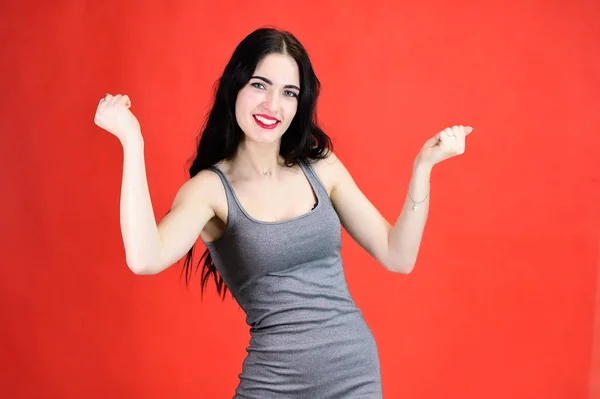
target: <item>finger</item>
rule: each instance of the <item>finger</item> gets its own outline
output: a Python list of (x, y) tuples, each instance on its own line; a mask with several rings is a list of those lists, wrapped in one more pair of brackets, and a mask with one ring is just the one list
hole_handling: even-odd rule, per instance
[(453, 131), (454, 135), (456, 139), (463, 139), (465, 136), (466, 135), (464, 126), (462, 125), (457, 125), (459, 126), (454, 126)]
[(123, 105), (128, 108), (130, 108), (131, 104), (131, 102), (128, 96), (127, 95), (123, 95), (117, 102), (116, 104), (119, 105)]
[(470, 126), (456, 125), (452, 128), (454, 132), (458, 136), (458, 134), (462, 135), (458, 137), (460, 137), (465, 136), (469, 134), (475, 130)]
[(113, 97), (111, 94), (107, 93), (106, 93), (104, 97), (101, 100), (101, 101), (104, 100), (103, 102), (106, 104), (109, 104)]
[(457, 154), (461, 154), (464, 153), (465, 149), (465, 138), (466, 132), (465, 134), (466, 128), (462, 125), (458, 126), (455, 126), (454, 130), (456, 135), (455, 145), (454, 149)]
[(99, 113), (103, 112), (107, 105), (108, 104), (104, 97), (103, 98), (99, 100), (99, 103), (97, 109), (97, 113)]
[(451, 139), (455, 134), (453, 130), (454, 129), (447, 127), (449, 128), (444, 129), (442, 133), (445, 140), (443, 141), (447, 141)]
[(445, 130), (441, 130), (436, 136), (438, 140), (436, 145), (442, 148), (447, 148), (451, 140), (449, 135), (447, 131)]
[(119, 100), (122, 96), (121, 94), (118, 94), (114, 96), (109, 100), (109, 105), (115, 105)]
[(462, 126), (456, 126), (456, 125), (451, 128), (452, 129), (446, 129), (449, 130), (450, 137), (454, 140), (461, 140), (464, 136), (464, 134), (462, 130)]
[(440, 140), (439, 135), (439, 133), (434, 136), (430, 138), (425, 142), (424, 146), (427, 147), (432, 147), (438, 144)]
[(99, 100), (99, 102), (97, 110), (98, 112), (102, 112), (106, 107), (109, 101), (112, 97), (110, 94), (106, 93), (104, 97)]

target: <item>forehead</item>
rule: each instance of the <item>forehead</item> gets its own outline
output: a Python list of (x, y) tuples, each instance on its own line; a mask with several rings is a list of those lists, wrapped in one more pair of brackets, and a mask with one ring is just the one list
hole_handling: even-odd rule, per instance
[(292, 57), (286, 54), (272, 53), (264, 57), (257, 65), (254, 75), (265, 77), (272, 81), (274, 85), (284, 86), (285, 85), (295, 85), (299, 87), (300, 83), (299, 70), (297, 63)]

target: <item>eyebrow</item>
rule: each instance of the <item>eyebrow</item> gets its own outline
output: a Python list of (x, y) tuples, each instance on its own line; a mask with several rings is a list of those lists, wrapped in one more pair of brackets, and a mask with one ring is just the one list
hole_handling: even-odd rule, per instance
[[(272, 81), (264, 77), (260, 76), (252, 76), (251, 79), (258, 79), (262, 80), (268, 84), (271, 85), (273, 84)], [(299, 91), (300, 91), (300, 88), (294, 85), (285, 85), (284, 88), (289, 89), (287, 88), (295, 89)]]

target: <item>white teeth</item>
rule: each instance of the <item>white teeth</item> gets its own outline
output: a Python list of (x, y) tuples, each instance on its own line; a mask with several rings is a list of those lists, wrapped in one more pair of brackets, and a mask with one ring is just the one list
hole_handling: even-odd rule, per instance
[(264, 118), (259, 116), (255, 116), (256, 119), (263, 123), (267, 125), (272, 125), (276, 123), (278, 122), (275, 120), (268, 120)]

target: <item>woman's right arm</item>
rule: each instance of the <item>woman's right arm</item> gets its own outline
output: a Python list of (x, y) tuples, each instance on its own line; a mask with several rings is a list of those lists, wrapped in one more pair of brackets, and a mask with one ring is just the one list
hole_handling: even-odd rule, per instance
[(144, 154), (144, 145), (138, 121), (130, 111), (131, 103), (128, 97), (119, 95), (114, 96), (108, 95), (98, 105), (95, 117), (95, 124), (111, 133), (120, 140), (124, 150), (120, 208), (120, 221), (122, 236), (125, 248), (127, 265), (135, 274), (156, 274), (175, 263), (185, 255), (196, 241), (207, 222), (215, 215), (210, 199), (215, 192), (214, 177), (211, 172), (203, 171), (183, 184), (176, 195), (169, 213), (157, 225), (149, 192)]
[(143, 140), (139, 139), (123, 145), (124, 153), (124, 161), (120, 208), (120, 220), (122, 236), (125, 248), (127, 265), (136, 274), (155, 274), (161, 272), (181, 259), (195, 243), (206, 223), (215, 215), (212, 207), (208, 202), (211, 181), (202, 173), (184, 183), (176, 194), (171, 209), (157, 225), (148, 187), (143, 150)]

